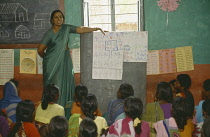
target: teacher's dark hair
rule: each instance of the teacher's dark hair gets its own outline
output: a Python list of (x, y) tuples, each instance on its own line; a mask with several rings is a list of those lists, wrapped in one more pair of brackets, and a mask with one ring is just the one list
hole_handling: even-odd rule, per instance
[(55, 14), (55, 13), (60, 12), (62, 15), (64, 20), (65, 18), (63, 12), (60, 10), (55, 10), (51, 13), (50, 22), (53, 26), (53, 24), (52, 21)]

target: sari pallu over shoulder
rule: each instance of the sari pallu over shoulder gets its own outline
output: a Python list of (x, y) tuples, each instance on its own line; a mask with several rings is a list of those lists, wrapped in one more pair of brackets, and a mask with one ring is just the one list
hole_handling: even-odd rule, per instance
[(70, 25), (66, 25), (64, 24), (60, 30), (57, 33), (53, 34), (52, 38), (50, 39), (46, 53), (43, 59), (43, 66), (44, 82), (44, 86), (45, 88), (48, 84), (52, 83), (56, 84), (59, 88), (60, 92), (59, 98), (57, 103), (63, 106), (70, 100), (73, 100), (73, 94), (75, 85), (74, 80), (74, 74), (72, 62), (70, 55), (70, 51), (65, 49), (68, 43), (68, 42), (70, 30)]

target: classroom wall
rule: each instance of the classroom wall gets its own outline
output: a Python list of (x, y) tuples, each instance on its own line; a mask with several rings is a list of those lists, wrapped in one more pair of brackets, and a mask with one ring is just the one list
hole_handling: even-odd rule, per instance
[[(25, 99), (29, 99), (35, 102), (41, 101), (40, 100), (42, 96), (43, 86), (43, 75), (41, 74), (26, 74), (20, 73), (20, 68), (18, 59), (19, 59), (18, 52), (19, 54), (19, 49), (15, 49), (15, 61), (16, 59), (14, 70), (14, 77), (19, 83), (20, 96), (23, 100)], [(75, 73), (75, 83), (78, 84), (80, 83), (80, 75), (79, 73)], [(3, 96), (3, 85), (0, 85), (0, 100)]]
[[(183, 46), (193, 46), (193, 55), (195, 66), (194, 65), (195, 70), (187, 72), (176, 73), (168, 74), (154, 75), (150, 75), (146, 76), (147, 80), (146, 88), (147, 96), (146, 95), (147, 102), (153, 102), (154, 98), (154, 94), (156, 87), (157, 83), (164, 81), (169, 81), (176, 78), (177, 74), (186, 73), (190, 75), (192, 79), (192, 85), (191, 90), (194, 96), (196, 105), (201, 98), (200, 94), (201, 92), (202, 83), (205, 79), (210, 78), (210, 54), (207, 53), (210, 51), (210, 43), (209, 39), (210, 33), (210, 23), (209, 25), (210, 19), (208, 16), (210, 12), (210, 1), (207, 0), (197, 1), (190, 0), (186, 1), (181, 1), (177, 11), (168, 13), (169, 12), (163, 12), (157, 5), (156, 0), (144, 0), (144, 7), (145, 11), (144, 15), (145, 19), (145, 28), (149, 33), (149, 50), (153, 50), (166, 49), (178, 47)], [(19, 74), (19, 65), (15, 65), (14, 69), (15, 73), (14, 78), (18, 80), (19, 82), (21, 94), (20, 97), (23, 99), (30, 99), (36, 102), (40, 100), (43, 88), (42, 79), (42, 75), (34, 74)], [(31, 48), (37, 48), (39, 44), (28, 44), (24, 45), (20, 44), (2, 44), (0, 48), (10, 48), (14, 49)], [(65, 9), (71, 10), (68, 4), (74, 1), (68, 1), (60, 0), (60, 9), (64, 11), (64, 2), (65, 4)], [(76, 84), (80, 83), (80, 75), (79, 73), (75, 75)], [(81, 1), (77, 2), (71, 6), (77, 7), (82, 5), (78, 5)], [(2, 96), (3, 86), (0, 86), (0, 99)], [(70, 22), (71, 17), (65, 18)], [(73, 16), (81, 16), (77, 15), (77, 11)], [(74, 43), (77, 43), (78, 39), (76, 39)], [(18, 58), (16, 56), (16, 61)]]
[(190, 75), (192, 80), (192, 86), (190, 90), (193, 94), (195, 99), (195, 105), (201, 100), (201, 92), (203, 80), (210, 79), (210, 53), (209, 55), (210, 47), (210, 43), (209, 39), (210, 33), (210, 20), (209, 16), (210, 10), (210, 0), (205, 0), (199, 1), (189, 0), (178, 2), (179, 5), (176, 11), (170, 12), (162, 11), (157, 4), (157, 0), (145, 0), (144, 3), (145, 30), (148, 31), (149, 39), (149, 50), (171, 49), (172, 48), (187, 46), (192, 46), (194, 63), (194, 70), (192, 71), (176, 73), (169, 74), (153, 75), (147, 75), (147, 102), (154, 102), (154, 91), (155, 93), (157, 83), (164, 81), (168, 82), (169, 81), (176, 78), (177, 74), (185, 73)]

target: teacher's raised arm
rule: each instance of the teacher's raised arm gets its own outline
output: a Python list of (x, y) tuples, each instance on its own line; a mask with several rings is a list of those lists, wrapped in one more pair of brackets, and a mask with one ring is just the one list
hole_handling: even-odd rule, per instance
[(97, 28), (83, 27), (77, 27), (76, 32), (77, 33), (86, 33), (100, 30), (105, 36), (105, 32), (108, 32), (106, 31), (105, 31), (100, 28), (96, 27)]

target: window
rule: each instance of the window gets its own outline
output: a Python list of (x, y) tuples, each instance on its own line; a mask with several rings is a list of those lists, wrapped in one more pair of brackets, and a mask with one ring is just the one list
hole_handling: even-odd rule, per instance
[(136, 31), (140, 30), (141, 18), (140, 10), (142, 6), (140, 6), (142, 2), (138, 0), (84, 0), (84, 24), (85, 26), (96, 27), (100, 27), (106, 30), (111, 31)]

